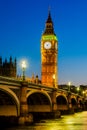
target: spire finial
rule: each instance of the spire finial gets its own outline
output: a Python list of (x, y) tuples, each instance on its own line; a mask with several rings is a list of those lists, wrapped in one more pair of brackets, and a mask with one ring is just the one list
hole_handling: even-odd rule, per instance
[(51, 7), (49, 4), (48, 11), (50, 14)]
[(50, 14), (51, 10), (51, 6), (49, 4), (48, 11), (48, 17)]
[(48, 12), (48, 16), (47, 23), (52, 22), (50, 10), (50, 6), (49, 5)]

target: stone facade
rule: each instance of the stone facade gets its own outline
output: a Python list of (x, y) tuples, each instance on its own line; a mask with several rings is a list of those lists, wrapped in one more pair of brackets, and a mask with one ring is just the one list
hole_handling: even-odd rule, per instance
[(4, 62), (2, 61), (2, 57), (0, 57), (0, 76), (12, 77), (16, 77), (16, 68), (17, 70), (16, 63), (16, 58), (13, 62), (12, 59), (12, 58), (11, 56), (8, 62), (6, 58)]

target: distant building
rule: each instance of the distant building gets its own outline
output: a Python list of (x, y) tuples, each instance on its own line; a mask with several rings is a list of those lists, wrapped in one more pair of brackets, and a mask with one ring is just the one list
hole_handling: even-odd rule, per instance
[(17, 71), (16, 62), (16, 58), (13, 62), (12, 60), (12, 56), (11, 58), (10, 56), (9, 63), (6, 58), (4, 62), (2, 61), (2, 57), (0, 57), (0, 76), (12, 77), (16, 77), (16, 69)]
[(71, 84), (69, 89), (69, 85), (65, 84), (62, 84), (57, 86), (59, 87), (57, 88), (62, 89), (68, 91), (70, 90), (72, 93), (77, 93), (77, 87), (73, 85), (72, 86)]
[(80, 91), (81, 95), (85, 95), (87, 99), (87, 85), (80, 85)]
[(80, 85), (80, 89), (84, 91), (87, 90), (87, 85)]

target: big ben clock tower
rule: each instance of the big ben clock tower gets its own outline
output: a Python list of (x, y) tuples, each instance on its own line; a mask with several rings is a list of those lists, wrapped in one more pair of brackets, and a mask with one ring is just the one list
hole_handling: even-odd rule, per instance
[(41, 41), (41, 80), (42, 84), (46, 85), (50, 87), (57, 87), (58, 83), (58, 70), (57, 66), (58, 66), (57, 60), (58, 48), (58, 41), (55, 33), (54, 32), (53, 23), (51, 17), (50, 10), (48, 16), (46, 23), (44, 33), (42, 34)]

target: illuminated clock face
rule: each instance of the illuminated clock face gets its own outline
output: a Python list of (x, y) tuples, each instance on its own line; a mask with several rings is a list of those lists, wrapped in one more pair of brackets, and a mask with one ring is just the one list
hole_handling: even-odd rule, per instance
[(50, 49), (51, 47), (51, 43), (47, 41), (47, 42), (44, 43), (44, 48), (46, 49)]

